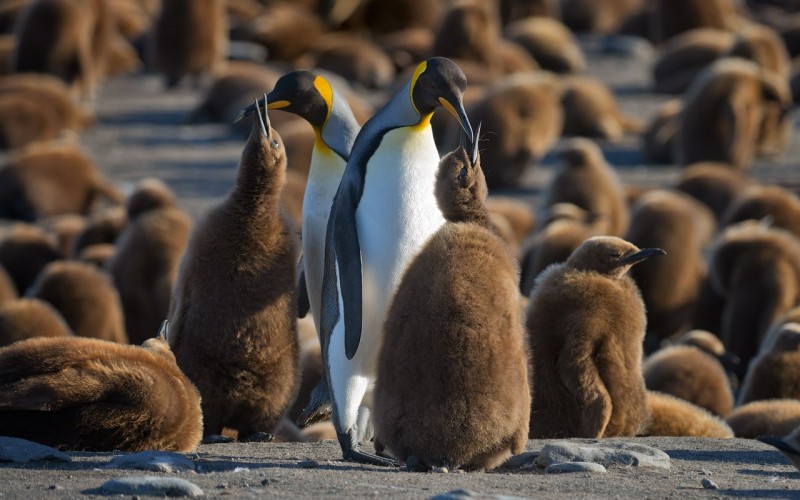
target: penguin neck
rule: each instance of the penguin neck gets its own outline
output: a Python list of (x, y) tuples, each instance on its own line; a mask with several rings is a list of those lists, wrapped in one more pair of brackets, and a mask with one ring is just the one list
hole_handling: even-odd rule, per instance
[(244, 214), (249, 218), (255, 217), (262, 223), (271, 218), (278, 217), (278, 207), (281, 193), (285, 178), (284, 166), (277, 164), (267, 157), (265, 148), (269, 145), (253, 148), (248, 145), (243, 153), (240, 163), (234, 189), (230, 198), (230, 204), (234, 211)]
[(483, 203), (477, 203), (475, 204), (461, 205), (453, 207), (449, 210), (443, 211), (446, 219), (450, 222), (471, 223), (479, 225), (497, 233), (497, 231), (489, 216), (489, 211)]

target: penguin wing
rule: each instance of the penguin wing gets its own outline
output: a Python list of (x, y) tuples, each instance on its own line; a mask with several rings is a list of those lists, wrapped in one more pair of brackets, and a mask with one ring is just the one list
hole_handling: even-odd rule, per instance
[(612, 409), (611, 400), (592, 356), (592, 350), (584, 352), (579, 347), (567, 345), (560, 353), (558, 359), (558, 372), (561, 381), (571, 394), (581, 409), (579, 416), (580, 421), (577, 429), (582, 435), (574, 437), (585, 437), (598, 438), (602, 437), (610, 420)]
[(298, 279), (296, 288), (297, 292), (297, 304), (298, 308), (297, 317), (302, 318), (306, 316), (310, 309), (310, 303), (305, 274), (303, 257), (302, 255), (298, 264), (297, 273)]
[[(344, 190), (342, 201), (344, 209), (337, 211), (336, 217), (334, 240), (336, 261), (339, 278), (338, 282), (343, 303), (343, 307), (345, 327), (345, 352), (348, 360), (353, 358), (360, 342), (362, 323), (362, 269), (361, 254), (356, 221), (356, 208), (358, 203), (352, 190)], [(336, 210), (336, 201), (334, 206), (332, 210)]]
[(14, 383), (3, 385), (0, 389), (0, 409), (7, 410), (21, 410), (54, 411), (77, 404), (95, 402), (102, 398), (108, 387), (108, 382), (99, 374), (84, 368), (68, 367), (57, 372), (40, 375), (34, 375)]

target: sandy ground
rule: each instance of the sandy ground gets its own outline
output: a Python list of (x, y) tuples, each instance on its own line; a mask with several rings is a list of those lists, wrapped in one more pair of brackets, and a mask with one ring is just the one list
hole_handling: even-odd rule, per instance
[[(736, 496), (741, 497), (800, 498), (800, 474), (776, 451), (756, 441), (655, 438), (635, 440), (665, 450), (672, 459), (672, 469), (612, 468), (605, 474), (584, 473), (555, 475), (532, 471), (463, 474), (415, 474), (342, 462), (336, 442), (309, 444), (244, 444), (204, 445), (188, 456), (197, 462), (200, 472), (177, 474), (201, 486), (207, 496), (246, 498), (267, 495), (290, 497), (350, 497), (387, 496), (424, 498), (457, 489), (469, 489), (484, 494), (553, 498), (602, 498), (625, 497), (647, 498)], [(187, 86), (166, 94), (159, 79), (151, 75), (132, 75), (108, 81), (100, 90), (97, 103), (98, 123), (80, 138), (108, 176), (129, 190), (137, 180), (147, 176), (159, 176), (175, 190), (184, 206), (195, 218), (230, 189), (244, 140), (232, 134), (226, 125), (188, 125), (185, 118), (201, 97), (198, 91)], [(71, 498), (84, 496), (110, 478), (148, 473), (104, 469), (113, 453), (71, 453), (72, 463), (0, 464), (0, 496), (10, 498)], [(585, 40), (591, 72), (611, 85), (626, 111), (647, 120), (667, 97), (648, 94), (649, 68), (653, 56), (645, 51), (635, 57), (610, 54), (597, 40)], [(632, 136), (618, 145), (603, 144), (604, 153), (628, 183), (658, 185), (670, 182), (678, 176), (675, 168), (646, 166), (641, 163), (638, 139)], [(775, 160), (760, 160), (752, 172), (756, 177), (795, 186), (800, 185), (800, 171), (797, 161), (800, 144), (796, 134), (790, 151)], [(527, 175), (524, 186), (512, 194), (535, 198), (557, 160), (552, 153)], [(700, 483), (704, 477), (717, 483), (719, 490), (704, 490)], [(541, 450), (542, 441), (530, 441), (528, 450)], [(299, 465), (306, 459), (318, 462), (314, 469)]]

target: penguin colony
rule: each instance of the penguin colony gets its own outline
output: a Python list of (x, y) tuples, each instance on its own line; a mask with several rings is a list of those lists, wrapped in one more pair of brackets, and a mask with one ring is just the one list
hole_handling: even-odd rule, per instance
[[(336, 438), (348, 460), (426, 470), (432, 467), (491, 469), (522, 450), (526, 437), (590, 437), (646, 435), (785, 436), (767, 442), (796, 451), (800, 410), (795, 307), (800, 305), (800, 203), (790, 184), (760, 182), (752, 166), (758, 157), (785, 155), (791, 124), (794, 44), (790, 27), (729, 0), (634, 2), (509, 2), (396, 0), (381, 10), (372, 2), (240, 2), (216, 0), (20, 0), (0, 7), (0, 149), (8, 152), (0, 169), (0, 339), (0, 434), (14, 434), (68, 449), (193, 449), (202, 438), (224, 433), (245, 440)], [(194, 87), (205, 96), (187, 119), (228, 123), (244, 148), (233, 189), (223, 202), (193, 222), (172, 190), (158, 179), (143, 180), (131, 191), (107, 180), (101, 163), (80, 145), (80, 133), (95, 124), (95, 93), (110, 77), (139, 68), (159, 74), (165, 88)], [(653, 45), (653, 91), (675, 96), (646, 123), (626, 113), (612, 90), (585, 73), (588, 59), (578, 33), (635, 34)], [(640, 136), (647, 162), (681, 165), (681, 175), (659, 185), (626, 186), (609, 144)], [(117, 383), (130, 388), (131, 411), (110, 415), (73, 388), (114, 391)], [(532, 186), (540, 188), (537, 204), (497, 197), (497, 189)], [(160, 418), (183, 419), (182, 433), (148, 423)], [(128, 382), (146, 373), (159, 383), (144, 389)], [(95, 374), (75, 371), (90, 358), (99, 360)], [(555, 152), (556, 168), (534, 165)], [(41, 387), (52, 391), (53, 401), (37, 399)], [(164, 417), (165, 401), (181, 401)], [(285, 420), (290, 411), (305, 431)], [(82, 431), (70, 441), (66, 427)]]

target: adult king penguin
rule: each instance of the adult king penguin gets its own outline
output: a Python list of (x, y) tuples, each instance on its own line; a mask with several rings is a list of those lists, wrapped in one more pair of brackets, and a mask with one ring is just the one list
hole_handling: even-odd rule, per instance
[[(298, 115), (312, 125), (316, 136), (302, 209), (302, 266), (299, 285), (307, 290), (308, 305), (303, 303), (304, 293), (300, 292), (301, 308), (299, 315), (304, 316), (309, 305), (318, 333), (320, 327), (321, 295), (324, 261), (325, 235), (332, 202), (340, 182), (354, 142), (360, 128), (346, 100), (324, 77), (305, 70), (297, 70), (284, 75), (277, 81), (273, 90), (266, 97), (267, 108), (271, 110), (277, 109)], [(312, 395), (313, 399), (301, 416), (301, 422), (312, 423), (327, 417), (326, 408), (329, 402), (328, 389), (324, 378)], [(235, 122), (256, 112), (256, 103), (241, 110)], [(265, 103), (263, 98), (257, 104), (262, 107)]]
[(380, 110), (367, 122), (357, 136), (334, 200), (326, 232), (325, 259), (322, 292), (321, 339), (326, 378), (331, 392), (332, 418), (345, 459), (381, 465), (395, 465), (394, 461), (360, 450), (360, 440), (366, 436), (369, 426), (369, 405), (375, 380), (383, 323), (388, 306), (407, 266), (445, 221), (433, 193), (439, 160), (429, 120), (440, 105), (454, 115), (469, 138), (474, 136), (461, 99), (467, 84), (463, 71), (450, 59), (435, 57), (419, 64), (409, 82)]

